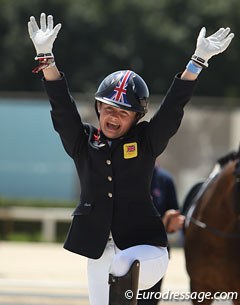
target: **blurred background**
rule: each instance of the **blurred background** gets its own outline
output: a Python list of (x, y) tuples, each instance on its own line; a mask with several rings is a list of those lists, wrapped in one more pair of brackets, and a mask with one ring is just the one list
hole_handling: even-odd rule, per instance
[(195, 95), (187, 106), (183, 122), (177, 134), (171, 140), (166, 150), (159, 159), (160, 165), (171, 172), (175, 179), (180, 205), (193, 184), (207, 177), (218, 158), (232, 150), (237, 150), (239, 145), (240, 115), (240, 89), (238, 76), (240, 41), (239, 36), (240, 20), (239, 16), (240, 2), (236, 0), (216, 0), (186, 1), (175, 0), (169, 1), (145, 0), (90, 0), (0, 0), (0, 52), (1, 56), (0, 83), (0, 240), (62, 242), (67, 232), (72, 208), (77, 204), (80, 191), (73, 162), (64, 151), (58, 136), (53, 129), (50, 116), (50, 107), (41, 83), (41, 75), (35, 75), (30, 71), (38, 64), (34, 61), (35, 51), (27, 30), (27, 22), (32, 14), (38, 21), (41, 12), (54, 15), (55, 24), (62, 23), (62, 28), (54, 45), (54, 53), (59, 69), (65, 72), (70, 88), (84, 121), (98, 125), (93, 108), (94, 94), (101, 80), (112, 71), (123, 69), (132, 69), (144, 78), (150, 89), (150, 108), (146, 120), (155, 112), (172, 81), (175, 74), (184, 69), (195, 49), (196, 39), (202, 26), (207, 27), (207, 35), (211, 34), (221, 27), (230, 27), (235, 37), (228, 50), (223, 54), (212, 58), (208, 68), (201, 73)]

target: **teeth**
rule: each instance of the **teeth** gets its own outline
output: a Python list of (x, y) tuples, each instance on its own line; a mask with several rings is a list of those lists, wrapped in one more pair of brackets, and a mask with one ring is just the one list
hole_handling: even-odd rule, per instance
[(116, 129), (119, 127), (119, 124), (111, 123), (106, 124), (108, 125), (108, 127)]

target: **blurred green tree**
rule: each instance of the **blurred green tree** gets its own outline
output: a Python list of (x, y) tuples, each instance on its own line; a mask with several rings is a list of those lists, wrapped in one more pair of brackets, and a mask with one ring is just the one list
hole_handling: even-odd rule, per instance
[[(130, 68), (141, 74), (148, 84), (152, 94), (163, 94), (167, 90), (175, 73), (184, 69), (187, 62), (194, 51), (197, 37), (202, 26), (206, 26), (207, 34), (211, 34), (222, 26), (230, 26), (237, 36), (240, 25), (239, 13), (240, 9), (240, 2), (236, 0), (203, 0), (199, 1), (163, 0), (110, 0), (23, 0), (19, 1), (11, 0), (0, 0), (0, 34), (1, 70), (0, 91), (12, 90), (31, 91), (42, 90), (40, 83), (31, 72), (32, 68), (37, 64), (34, 60), (35, 51), (27, 33), (27, 22), (30, 16), (34, 14), (38, 21), (41, 11), (54, 16), (55, 23), (61, 22), (63, 26), (54, 45), (54, 52), (59, 68), (66, 73), (71, 91), (88, 92), (94, 92), (99, 82), (108, 74), (116, 70)], [(212, 59), (207, 72), (207, 76), (202, 77), (196, 93), (200, 95), (237, 97), (240, 93), (237, 71), (238, 61), (238, 49), (240, 49), (240, 41), (236, 36), (227, 52)]]

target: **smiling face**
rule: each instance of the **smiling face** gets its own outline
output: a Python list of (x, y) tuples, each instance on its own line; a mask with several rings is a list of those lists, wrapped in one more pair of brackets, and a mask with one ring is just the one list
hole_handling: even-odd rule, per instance
[(99, 115), (99, 117), (100, 127), (102, 131), (107, 138), (112, 139), (118, 138), (122, 136), (127, 133), (127, 132), (136, 121), (136, 112), (129, 111), (118, 108), (107, 104), (98, 102), (97, 104)]

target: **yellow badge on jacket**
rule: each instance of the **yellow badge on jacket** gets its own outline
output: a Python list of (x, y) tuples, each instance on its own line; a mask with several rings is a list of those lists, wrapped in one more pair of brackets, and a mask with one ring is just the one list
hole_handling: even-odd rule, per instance
[(124, 144), (123, 148), (124, 152), (124, 159), (128, 159), (137, 157), (138, 153), (137, 144), (136, 142), (131, 142), (133, 143), (128, 143)]

